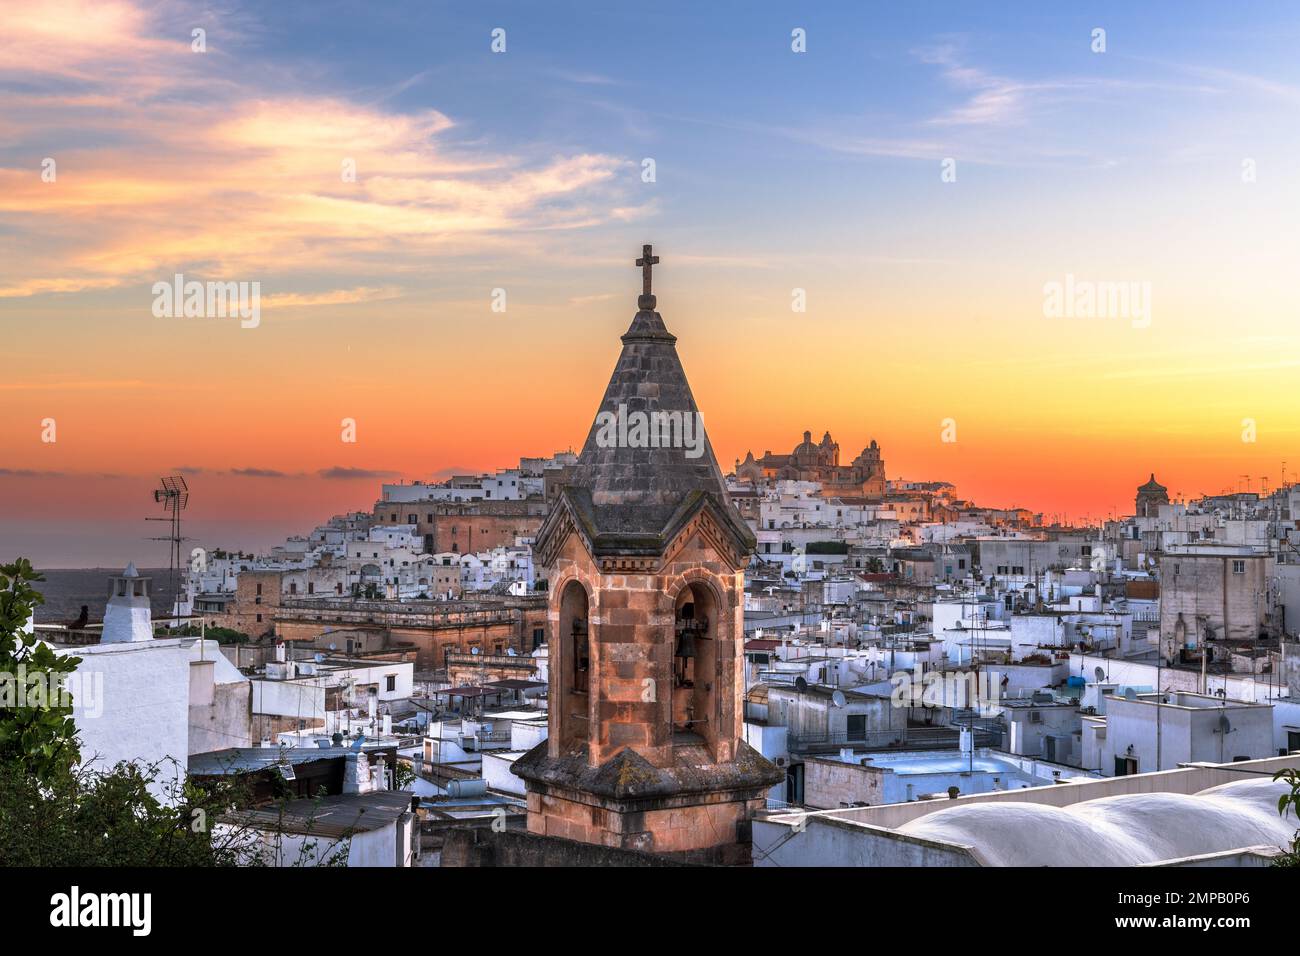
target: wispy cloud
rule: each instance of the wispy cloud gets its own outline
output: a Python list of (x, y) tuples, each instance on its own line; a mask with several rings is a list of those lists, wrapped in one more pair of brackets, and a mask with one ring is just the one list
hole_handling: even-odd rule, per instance
[(621, 81), (603, 74), (588, 72), (556, 69), (551, 71), (552, 75), (567, 82), (583, 85), (609, 86), (621, 85)]
[(345, 480), (376, 479), (396, 477), (400, 474), (392, 470), (372, 469), (335, 466), (329, 468), (321, 469), (317, 474), (322, 478), (332, 480)]
[(64, 479), (71, 478), (82, 480), (89, 478), (112, 480), (121, 478), (132, 477), (112, 473), (51, 470), (19, 468), (0, 468), (0, 477), (31, 479)]
[(988, 124), (1023, 120), (1026, 96), (1033, 90), (1046, 88), (1040, 84), (1025, 84), (992, 74), (983, 69), (963, 63), (955, 44), (945, 44), (913, 51), (921, 62), (939, 66), (945, 79), (960, 89), (969, 91), (969, 99), (962, 105), (929, 120), (930, 124), (941, 125)]
[[(191, 53), (187, 32), (158, 36), (157, 10), (120, 0), (88, 5), (68, 0), (8, 12), (0, 49), (0, 108), (7, 140), (42, 143), (57, 165), (57, 179), (43, 182), (40, 166), (0, 168), (0, 220), (19, 241), (3, 240), (0, 297), (20, 297), (148, 283), (177, 272), (201, 273), (209, 280), (341, 275), (365, 262), (367, 278), (412, 271), (435, 255), (463, 256), (524, 242), (525, 233), (619, 221), (636, 209), (626, 201), (632, 177), (618, 177), (628, 160), (599, 153), (556, 154), (548, 148), (496, 150), (458, 134), (455, 120), (437, 109), (402, 112), (381, 103), (422, 79), (418, 73), (368, 104), (316, 93), (268, 92), (255, 69), (236, 71), (220, 55)], [(267, 305), (334, 305), (390, 297), (396, 285), (368, 284), (281, 294)], [(57, 147), (61, 131), (80, 128), (97, 148)]]
[(58, 471), (44, 470), (0, 468), (0, 477), (27, 478), (40, 478), (65, 477), (68, 473)]
[(266, 296), (261, 300), (264, 308), (282, 307), (286, 308), (363, 303), (396, 299), (402, 294), (400, 288), (392, 286), (386, 287), (357, 287), (349, 289), (339, 289), (321, 293), (284, 293)]

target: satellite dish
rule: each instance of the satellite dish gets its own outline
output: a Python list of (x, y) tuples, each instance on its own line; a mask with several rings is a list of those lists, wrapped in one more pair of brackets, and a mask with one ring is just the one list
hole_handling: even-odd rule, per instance
[(1097, 666), (1094, 670), (1095, 679), (1098, 683), (1105, 681), (1105, 670), (1101, 666)]
[(1137, 693), (1135, 688), (1131, 687), (1125, 687), (1124, 694), (1125, 699), (1132, 701), (1137, 700)]
[(806, 679), (801, 676), (796, 678), (795, 686), (799, 693), (806, 693), (808, 685)]
[(832, 705), (837, 708), (845, 706), (846, 699), (841, 690), (835, 690), (832, 695)]
[(1226, 735), (1232, 731), (1231, 724), (1227, 714), (1220, 714), (1218, 722), (1220, 732)]
[(475, 646), (471, 648), (471, 655), (479, 655), (480, 651), (479, 647)]
[(518, 655), (514, 648), (507, 648), (506, 652), (507, 656), (514, 657)]

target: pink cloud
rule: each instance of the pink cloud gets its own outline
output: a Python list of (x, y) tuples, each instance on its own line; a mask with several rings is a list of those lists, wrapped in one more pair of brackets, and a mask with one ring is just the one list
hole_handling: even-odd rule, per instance
[[(12, 136), (32, 143), (70, 128), (110, 131), (113, 145), (92, 149), (48, 149), (57, 164), (57, 180), (44, 183), (38, 167), (0, 169), (0, 215), (11, 231), (0, 243), (0, 298), (150, 284), (177, 271), (200, 272), (209, 279), (250, 279), (347, 270), (365, 256), (377, 258), (392, 275), (417, 272), (421, 261), (441, 251), (463, 255), (520, 241), (520, 232), (587, 227), (636, 214), (617, 176), (626, 160), (602, 154), (528, 156), (456, 145), (453, 120), (439, 111), (399, 112), (334, 96), (272, 93), (255, 85), (231, 82), (218, 57), (190, 52), (187, 37), (158, 40), (143, 9), (126, 2), (82, 4), (68, 0), (22, 15), (0, 41), (0, 56), (35, 74), (82, 79), (75, 93), (47, 91), (0, 100), (0, 111)], [(152, 98), (169, 82), (192, 93), (182, 102)], [(321, 304), (346, 300), (346, 288), (339, 299), (320, 293)], [(344, 175), (345, 163), (355, 170), (354, 181)]]

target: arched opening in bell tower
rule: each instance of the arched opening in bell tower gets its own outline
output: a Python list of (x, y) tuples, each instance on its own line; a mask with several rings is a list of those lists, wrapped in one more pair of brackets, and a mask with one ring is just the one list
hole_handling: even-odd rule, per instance
[(720, 606), (713, 589), (697, 581), (682, 588), (675, 601), (673, 634), (672, 729), (674, 743), (714, 742), (717, 735), (718, 708), (717, 701)]
[(559, 709), (558, 733), (561, 752), (568, 752), (587, 743), (589, 736), (590, 668), (589, 600), (586, 589), (576, 581), (570, 581), (564, 588), (560, 598), (558, 622), (554, 645), (559, 654), (551, 666), (556, 667), (559, 678), (559, 699), (551, 704)]

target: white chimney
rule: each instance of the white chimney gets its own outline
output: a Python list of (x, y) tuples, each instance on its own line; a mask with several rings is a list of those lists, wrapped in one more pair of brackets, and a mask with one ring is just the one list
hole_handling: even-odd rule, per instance
[(110, 597), (105, 609), (101, 644), (151, 641), (153, 637), (149, 591), (151, 579), (140, 576), (133, 563), (130, 563), (121, 575), (110, 579), (111, 583)]

